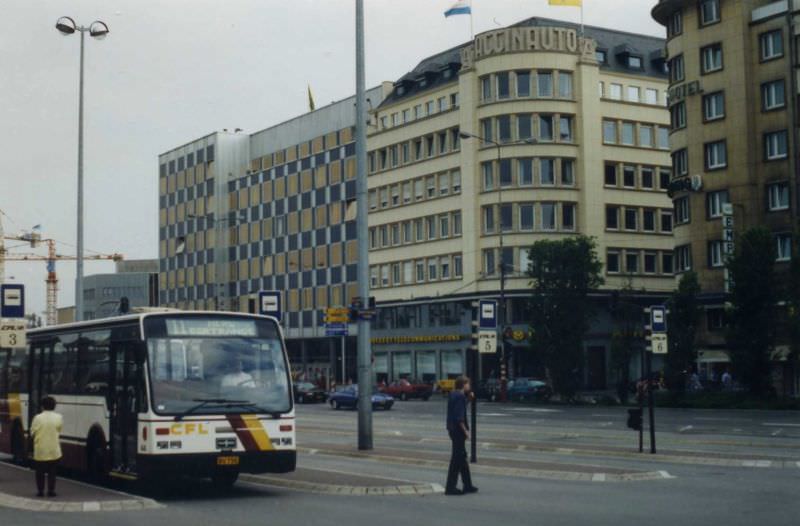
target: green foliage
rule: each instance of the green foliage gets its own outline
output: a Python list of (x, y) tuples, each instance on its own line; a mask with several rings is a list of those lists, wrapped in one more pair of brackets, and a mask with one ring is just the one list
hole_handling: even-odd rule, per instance
[(783, 293), (787, 308), (787, 323), (790, 352), (790, 359), (796, 363), (800, 360), (800, 245), (796, 245), (791, 262)]
[(532, 294), (530, 300), (533, 351), (539, 353), (551, 379), (554, 391), (570, 398), (578, 388), (577, 373), (580, 369), (584, 337), (588, 330), (593, 310), (587, 294), (603, 283), (601, 275), (602, 265), (597, 256), (595, 240), (585, 236), (578, 236), (556, 241), (547, 240), (536, 242), (530, 250), (531, 266), (528, 273), (532, 280)]
[(687, 272), (681, 277), (678, 287), (668, 302), (669, 315), (668, 323), (669, 352), (666, 358), (666, 364), (665, 379), (670, 390), (681, 393), (686, 389), (686, 374), (690, 371), (696, 360), (696, 349), (695, 345), (698, 323), (701, 318), (701, 309), (698, 299), (701, 290), (696, 272)]
[(737, 241), (735, 254), (729, 260), (727, 264), (732, 282), (730, 292), (731, 308), (729, 312), (730, 325), (727, 340), (731, 355), (734, 376), (754, 395), (765, 395), (769, 388), (770, 355), (774, 344), (776, 324), (776, 306), (778, 298), (774, 269), (776, 250), (774, 238), (770, 231), (762, 227), (757, 227), (744, 232)]

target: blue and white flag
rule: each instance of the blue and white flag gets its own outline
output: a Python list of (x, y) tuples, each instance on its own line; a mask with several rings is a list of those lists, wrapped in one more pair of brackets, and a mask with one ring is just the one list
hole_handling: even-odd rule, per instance
[(459, 0), (444, 13), (444, 17), (448, 17), (456, 15), (471, 15), (471, 0)]

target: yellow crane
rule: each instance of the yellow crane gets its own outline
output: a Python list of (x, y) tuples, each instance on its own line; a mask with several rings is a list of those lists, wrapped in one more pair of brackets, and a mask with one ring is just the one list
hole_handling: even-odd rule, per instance
[[(5, 261), (45, 261), (47, 267), (46, 288), (46, 319), (47, 325), (55, 325), (57, 321), (57, 302), (58, 280), (56, 272), (56, 261), (66, 261), (77, 260), (76, 256), (57, 254), (56, 249), (56, 241), (52, 239), (42, 239), (37, 227), (30, 232), (15, 236), (5, 236), (3, 230), (2, 223), (0, 220), (0, 283), (4, 282)], [(32, 248), (37, 248), (40, 243), (46, 243), (48, 248), (47, 255), (19, 253), (9, 253), (5, 247), (4, 240), (23, 241), (29, 243)], [(83, 260), (98, 260), (121, 261), (124, 257), (119, 254), (96, 254), (94, 255), (85, 255)]]

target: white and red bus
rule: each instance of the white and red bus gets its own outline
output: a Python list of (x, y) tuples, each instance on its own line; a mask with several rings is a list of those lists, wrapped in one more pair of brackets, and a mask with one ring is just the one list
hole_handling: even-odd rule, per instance
[(142, 314), (57, 326), (29, 331), (27, 349), (0, 349), (0, 450), (22, 463), (28, 456), (28, 429), (43, 396), (53, 396), (64, 419), (62, 435), (63, 465), (101, 478), (107, 475), (129, 478), (163, 477), (176, 474), (209, 477), (221, 485), (232, 485), (240, 473), (291, 472), (296, 466), (296, 445), (290, 369), (281, 328), (274, 318), (243, 314), (200, 312), (171, 312)]

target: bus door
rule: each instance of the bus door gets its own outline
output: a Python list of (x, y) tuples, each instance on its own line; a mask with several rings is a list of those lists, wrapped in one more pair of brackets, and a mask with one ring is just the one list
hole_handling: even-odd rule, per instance
[(109, 396), (112, 463), (112, 469), (121, 472), (134, 472), (136, 468), (138, 413), (141, 409), (141, 400), (145, 399), (141, 356), (137, 352), (140, 346), (138, 342), (132, 341), (112, 341), (111, 346), (112, 378)]
[(28, 429), (30, 429), (31, 421), (41, 410), (40, 405), (42, 397), (49, 393), (52, 387), (49, 383), (50, 377), (49, 373), (51, 369), (50, 362), (51, 358), (50, 347), (46, 342), (33, 342), (30, 347), (31, 350), (29, 358), (30, 362), (29, 369), (30, 373), (29, 392), (28, 423)]

